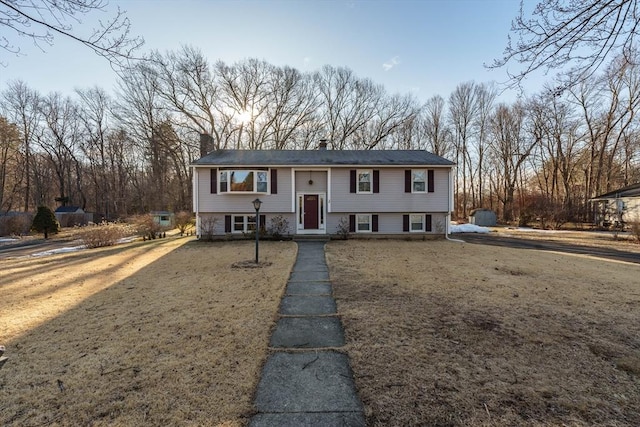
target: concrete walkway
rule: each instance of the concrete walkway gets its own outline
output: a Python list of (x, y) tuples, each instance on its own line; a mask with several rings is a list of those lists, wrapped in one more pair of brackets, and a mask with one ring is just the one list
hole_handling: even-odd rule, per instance
[(312, 241), (302, 241), (298, 243), (298, 255), (280, 306), (279, 319), (270, 341), (271, 353), (264, 367), (255, 398), (255, 406), (258, 412), (251, 420), (249, 425), (253, 427), (310, 426), (365, 426), (362, 404), (354, 386), (353, 376), (347, 355), (335, 350), (345, 345), (342, 325), (337, 315), (324, 254), (324, 242)]

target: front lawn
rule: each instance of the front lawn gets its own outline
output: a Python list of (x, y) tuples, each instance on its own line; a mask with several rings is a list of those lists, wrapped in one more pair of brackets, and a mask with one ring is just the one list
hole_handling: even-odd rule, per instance
[(0, 261), (0, 343), (5, 345), (10, 359), (0, 371), (0, 426), (79, 425), (153, 425), (236, 426), (245, 424), (252, 413), (252, 398), (267, 351), (270, 330), (296, 254), (296, 245), (291, 242), (261, 242), (261, 260), (271, 262), (270, 266), (252, 269), (232, 268), (234, 262), (253, 258), (253, 242), (201, 243), (188, 238), (170, 238), (38, 258), (26, 257)]
[(338, 241), (328, 244), (327, 257), (339, 312), (346, 330), (348, 351), (369, 426), (605, 426), (640, 426), (640, 265), (549, 252), (439, 241)]

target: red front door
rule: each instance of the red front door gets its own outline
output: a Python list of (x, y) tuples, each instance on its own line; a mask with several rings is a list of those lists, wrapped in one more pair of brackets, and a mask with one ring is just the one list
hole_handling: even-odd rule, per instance
[(319, 229), (318, 214), (318, 195), (304, 195), (304, 229)]

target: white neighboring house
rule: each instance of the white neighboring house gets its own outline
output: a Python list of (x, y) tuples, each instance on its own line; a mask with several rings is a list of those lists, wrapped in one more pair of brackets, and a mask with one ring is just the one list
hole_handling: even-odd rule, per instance
[(299, 235), (336, 235), (342, 228), (351, 233), (374, 235), (444, 235), (447, 231), (450, 213), (453, 209), (453, 162), (423, 150), (328, 150), (322, 142), (318, 150), (214, 150), (193, 163), (193, 208), (196, 215), (196, 228), (198, 236), (205, 234), (223, 236), (252, 232), (256, 226), (256, 216), (252, 201), (257, 198), (261, 200), (259, 226), (269, 231), (273, 221), (284, 218), (290, 227), (282, 234)]
[(627, 223), (640, 221), (640, 183), (636, 183), (598, 196), (591, 199), (596, 205), (595, 214), (595, 222), (601, 226), (620, 226)]

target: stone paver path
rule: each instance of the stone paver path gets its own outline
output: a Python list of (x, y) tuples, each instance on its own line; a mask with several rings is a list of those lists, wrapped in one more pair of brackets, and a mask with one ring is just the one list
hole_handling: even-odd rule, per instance
[(337, 314), (324, 253), (324, 242), (312, 241), (298, 242), (298, 255), (280, 306), (279, 319), (270, 341), (272, 352), (263, 368), (254, 403), (258, 412), (251, 420), (250, 427), (321, 426), (325, 427), (338, 426), (365, 426), (362, 404), (355, 388), (347, 354), (336, 350), (344, 345), (344, 332)]

